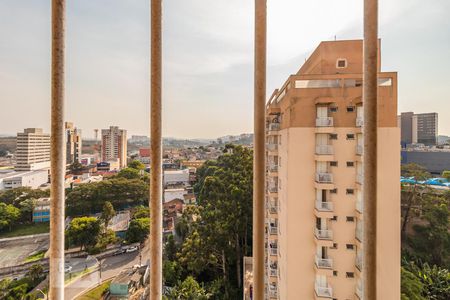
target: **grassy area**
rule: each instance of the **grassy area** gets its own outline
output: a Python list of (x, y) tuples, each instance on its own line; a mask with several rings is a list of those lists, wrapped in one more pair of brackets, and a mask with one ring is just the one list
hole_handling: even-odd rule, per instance
[(4, 229), (6, 230), (0, 232), (0, 238), (7, 238), (21, 236), (39, 234), (44, 233), (48, 233), (49, 231), (49, 224), (50, 223), (46, 222), (45, 223), (23, 224), (18, 225), (13, 227), (11, 231), (8, 231), (8, 229)]
[(75, 299), (78, 300), (96, 300), (101, 299), (102, 295), (108, 290), (111, 282), (111, 280), (108, 280), (95, 288), (89, 291), (77, 298)]
[(44, 258), (45, 252), (47, 251), (40, 251), (36, 253), (29, 256), (25, 259), (25, 263), (36, 261), (41, 259)]

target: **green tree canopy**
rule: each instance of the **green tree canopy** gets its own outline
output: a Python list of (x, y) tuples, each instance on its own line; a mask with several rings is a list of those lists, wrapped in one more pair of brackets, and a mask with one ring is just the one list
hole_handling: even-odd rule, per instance
[(171, 294), (171, 299), (190, 300), (201, 300), (210, 299), (204, 288), (200, 286), (200, 285), (192, 276), (188, 276), (185, 280), (175, 287)]
[(109, 223), (111, 220), (116, 214), (116, 213), (112, 204), (108, 201), (106, 201), (103, 206), (103, 210), (101, 216), (101, 220), (105, 221), (104, 222), (105, 232), (107, 228)]
[(134, 169), (139, 170), (143, 170), (145, 169), (145, 165), (141, 162), (137, 160), (134, 160), (128, 164), (128, 167)]
[(139, 179), (140, 177), (139, 170), (133, 168), (127, 167), (129, 168), (124, 168), (120, 170), (117, 176), (120, 177), (128, 179)]
[(20, 210), (11, 204), (0, 203), (0, 230), (7, 228), (11, 229), (14, 223), (14, 222), (18, 220), (20, 216)]
[(150, 218), (141, 218), (137, 219), (132, 219), (129, 225), (126, 236), (128, 242), (132, 243), (139, 242), (144, 242), (144, 241), (148, 236), (150, 232)]
[(91, 247), (95, 246), (100, 235), (101, 231), (101, 221), (94, 217), (81, 217), (79, 218), (74, 218), (70, 223), (69, 227), (67, 231), (67, 238), (69, 241), (70, 245), (80, 246), (81, 250)]

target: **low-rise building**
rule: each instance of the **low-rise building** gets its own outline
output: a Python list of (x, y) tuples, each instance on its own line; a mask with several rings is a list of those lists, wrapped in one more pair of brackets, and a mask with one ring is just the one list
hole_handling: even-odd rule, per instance
[(15, 171), (7, 170), (4, 172), (0, 173), (0, 190), (15, 189), (13, 188), (24, 187), (37, 188), (44, 184), (48, 182), (49, 178), (47, 170), (23, 171)]
[(48, 197), (44, 197), (46, 198), (39, 198), (35, 203), (35, 207), (34, 207), (32, 216), (33, 218), (33, 222), (37, 223), (42, 222), (49, 222), (50, 218), (50, 203), (51, 199)]
[(185, 170), (165, 170), (164, 172), (164, 176), (163, 180), (164, 186), (179, 184), (188, 185), (190, 180), (190, 174), (188, 169), (183, 169)]

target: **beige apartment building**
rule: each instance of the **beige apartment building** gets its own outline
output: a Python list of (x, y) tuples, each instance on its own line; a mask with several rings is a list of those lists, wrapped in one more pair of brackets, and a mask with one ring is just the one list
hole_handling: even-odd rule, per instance
[(74, 127), (73, 123), (69, 122), (65, 122), (66, 144), (66, 164), (70, 165), (76, 162), (81, 162), (82, 147), (82, 143), (81, 130), (75, 127)]
[(50, 169), (50, 134), (45, 134), (41, 128), (26, 128), (23, 132), (17, 133), (16, 148), (16, 160), (15, 171), (30, 171), (42, 169)]
[[(363, 45), (362, 40), (322, 42), (296, 74), (290, 76), (280, 89), (275, 90), (267, 105), (267, 143), (266, 264), (266, 299), (300, 300), (319, 299), (336, 299), (340, 300), (363, 299), (364, 289), (362, 285), (362, 223), (363, 131), (362, 89)], [(378, 173), (378, 300), (400, 300), (400, 133), (397, 127), (397, 72), (382, 72), (379, 64)]]
[(110, 126), (110, 129), (102, 129), (102, 161), (105, 162), (112, 160), (119, 160), (119, 165), (121, 168), (127, 166), (127, 131), (122, 129), (116, 126)]

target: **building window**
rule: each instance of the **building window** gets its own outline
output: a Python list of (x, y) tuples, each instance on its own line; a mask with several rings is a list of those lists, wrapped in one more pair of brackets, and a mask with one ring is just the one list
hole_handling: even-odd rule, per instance
[(346, 194), (351, 195), (355, 194), (354, 193), (354, 189), (346, 189)]
[(354, 217), (352, 216), (347, 216), (346, 219), (347, 222), (354, 222)]
[(329, 248), (332, 249), (337, 249), (338, 248), (338, 244), (337, 243), (333, 243), (332, 247)]
[(354, 106), (347, 106), (347, 112), (354, 112)]
[(338, 135), (333, 133), (334, 134), (329, 134), (330, 141), (331, 140), (337, 140), (338, 139)]
[(334, 216), (329, 220), (333, 221), (337, 221), (338, 219), (338, 217), (336, 216)]
[(348, 141), (349, 140), (354, 140), (355, 139), (355, 135), (353, 134), (348, 134), (346, 136)]
[(347, 167), (354, 167), (354, 162), (352, 161), (347, 161)]
[(338, 162), (336, 161), (330, 161), (330, 166), (333, 167), (337, 167), (338, 166)]
[(334, 277), (338, 276), (338, 271), (334, 270), (333, 272), (333, 276), (336, 276)]
[(335, 113), (338, 112), (338, 107), (336, 106), (331, 106), (329, 109), (331, 113)]
[(331, 190), (330, 189), (330, 193), (335, 194), (337, 194), (337, 189), (336, 188)]
[(346, 249), (349, 250), (353, 250), (354, 249), (354, 245), (352, 244), (346, 244)]
[(354, 278), (354, 272), (346, 272), (346, 277), (349, 278)]
[(347, 66), (347, 60), (343, 58), (339, 58), (338, 60), (337, 58), (336, 67), (337, 68), (346, 68)]

